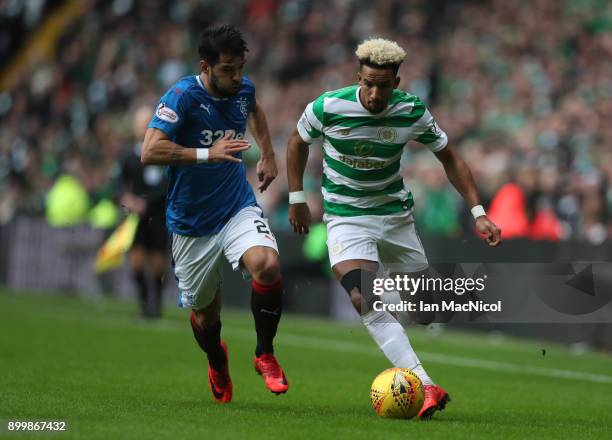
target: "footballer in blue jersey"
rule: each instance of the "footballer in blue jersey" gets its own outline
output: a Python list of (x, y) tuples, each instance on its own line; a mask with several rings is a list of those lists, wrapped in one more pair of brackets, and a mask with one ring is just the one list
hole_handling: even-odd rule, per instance
[(226, 258), (236, 271), (241, 267), (250, 273), (252, 280), (251, 302), (257, 336), (254, 363), (256, 371), (261, 374), (268, 389), (277, 394), (286, 392), (289, 385), (285, 375), (274, 355), (273, 343), (282, 309), (282, 285), (276, 240), (246, 178), (246, 171), (240, 155), (251, 146), (244, 136), (248, 127), (262, 152), (257, 166), (260, 191), (264, 191), (278, 174), (264, 111), (256, 102), (254, 84), (242, 75), (247, 47), (241, 33), (233, 26), (221, 25), (207, 28), (199, 36), (200, 73), (179, 79), (160, 99), (144, 139), (141, 157), (143, 164), (167, 165), (168, 189), (166, 205), (166, 222), (171, 238), (174, 267), (179, 289), (179, 306), (192, 308), (191, 324), (196, 341), (209, 359), (208, 377), (210, 390), (217, 401), (226, 403), (232, 400), (232, 388), (226, 344), (221, 340), (220, 291), (222, 280), (222, 258)]

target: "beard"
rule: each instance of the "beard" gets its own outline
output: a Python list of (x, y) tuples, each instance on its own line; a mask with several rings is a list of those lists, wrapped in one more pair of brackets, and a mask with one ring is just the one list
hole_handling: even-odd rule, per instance
[(211, 74), (211, 83), (214, 88), (216, 93), (222, 96), (227, 98), (232, 97), (236, 95), (240, 89), (240, 84), (235, 90), (230, 87), (225, 87), (221, 85), (219, 79), (213, 74)]

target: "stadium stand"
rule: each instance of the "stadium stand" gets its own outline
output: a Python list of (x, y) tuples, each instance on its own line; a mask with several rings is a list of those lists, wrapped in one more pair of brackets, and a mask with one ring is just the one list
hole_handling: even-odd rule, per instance
[[(0, 224), (20, 215), (43, 216), (45, 196), (58, 176), (65, 173), (78, 177), (94, 202), (115, 195), (119, 158), (130, 145), (131, 111), (143, 103), (150, 104), (177, 78), (195, 71), (197, 62), (193, 39), (198, 29), (211, 22), (226, 21), (236, 23), (245, 31), (250, 48), (247, 73), (257, 83), (259, 100), (267, 111), (281, 172), (284, 177), (284, 149), (289, 134), (305, 104), (321, 92), (345, 85), (355, 74), (354, 46), (364, 37), (375, 34), (395, 39), (407, 49), (408, 58), (401, 69), (402, 87), (426, 99), (440, 123), (471, 166), (486, 202), (512, 194), (518, 196), (517, 213), (528, 225), (515, 236), (556, 240), (577, 239), (599, 244), (612, 236), (612, 123), (612, 7), (609, 2), (594, 0), (560, 2), (553, 0), (490, 0), (486, 2), (415, 0), (354, 1), (250, 0), (218, 3), (189, 0), (165, 1), (81, 1), (79, 11), (61, 25), (61, 32), (40, 32), (69, 2), (43, 2), (35, 25), (26, 26), (23, 11), (11, 15), (7, 5), (2, 7), (2, 23), (13, 23), (22, 41), (41, 39), (54, 49), (19, 64), (13, 63), (29, 46), (6, 41), (2, 46), (4, 63), (0, 93)], [(426, 234), (454, 237), (470, 226), (468, 214), (431, 154), (414, 146), (405, 153), (405, 176), (415, 195), (421, 228)], [(260, 199), (275, 228), (286, 229), (286, 180), (280, 177)], [(314, 206), (319, 202), (319, 163), (313, 159), (308, 185)], [(247, 157), (252, 175), (257, 156), (255, 152)]]

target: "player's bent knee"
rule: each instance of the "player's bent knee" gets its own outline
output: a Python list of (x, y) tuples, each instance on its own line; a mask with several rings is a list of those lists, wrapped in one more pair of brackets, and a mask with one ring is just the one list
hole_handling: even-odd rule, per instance
[(201, 328), (205, 328), (210, 327), (214, 325), (219, 321), (220, 317), (218, 311), (211, 309), (212, 310), (203, 309), (197, 310), (193, 309), (191, 315), (191, 320)]
[(280, 276), (280, 267), (277, 261), (276, 263), (271, 263), (264, 266), (254, 278), (258, 283), (265, 285), (269, 285), (273, 284), (279, 280)]
[(251, 275), (256, 282), (265, 285), (270, 285), (278, 281), (280, 277), (280, 266), (277, 253), (272, 249), (266, 249), (257, 259), (251, 269)]
[(349, 295), (352, 303), (356, 310), (361, 314), (365, 313), (370, 310), (375, 299), (373, 292), (373, 285), (376, 274), (373, 272), (361, 269), (355, 269), (346, 273), (342, 278), (340, 282)]
[(206, 306), (202, 308), (198, 309), (192, 309), (191, 318), (192, 322), (203, 328), (209, 327), (215, 325), (220, 319), (220, 297), (218, 291), (212, 302)]
[(360, 314), (362, 313), (363, 309), (362, 297), (361, 293), (356, 290), (358, 289), (353, 289), (349, 296), (352, 304), (356, 311)]

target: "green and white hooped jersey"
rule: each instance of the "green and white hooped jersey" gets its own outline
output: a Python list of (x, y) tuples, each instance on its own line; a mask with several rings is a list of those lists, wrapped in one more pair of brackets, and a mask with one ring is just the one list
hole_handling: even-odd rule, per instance
[(447, 138), (423, 103), (418, 97), (397, 89), (393, 93), (387, 108), (378, 114), (371, 113), (363, 107), (358, 97), (360, 86), (352, 86), (325, 93), (307, 106), (297, 125), (298, 132), (305, 142), (311, 143), (319, 138), (323, 139), (324, 163), (322, 189), (325, 213), (338, 216), (387, 215), (409, 210), (413, 207), (413, 195), (405, 189), (400, 170), (400, 159), (406, 143), (411, 140), (424, 144), (433, 152), (441, 151), (447, 144)]

